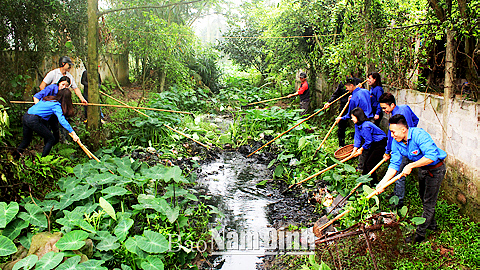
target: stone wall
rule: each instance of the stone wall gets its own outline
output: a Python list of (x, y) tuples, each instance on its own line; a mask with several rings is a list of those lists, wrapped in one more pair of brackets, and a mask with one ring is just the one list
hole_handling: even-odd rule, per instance
[[(435, 141), (438, 146), (447, 152), (447, 176), (443, 182), (444, 194), (451, 201), (456, 203), (461, 207), (462, 211), (476, 220), (480, 221), (480, 196), (478, 191), (480, 190), (480, 103), (456, 99), (451, 99), (449, 108), (447, 126), (442, 128), (443, 119), (444, 101), (444, 97), (436, 95), (422, 93), (414, 90), (396, 89), (389, 89), (385, 86), (385, 90), (394, 94), (398, 105), (405, 104), (409, 105), (415, 113), (420, 118), (419, 126), (427, 131)], [(446, 131), (446, 140), (442, 142), (442, 135)]]

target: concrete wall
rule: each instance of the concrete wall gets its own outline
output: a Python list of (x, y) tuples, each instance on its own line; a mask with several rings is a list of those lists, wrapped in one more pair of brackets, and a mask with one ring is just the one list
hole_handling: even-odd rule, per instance
[[(444, 194), (449, 200), (458, 204), (462, 209), (462, 211), (478, 221), (480, 220), (480, 195), (478, 191), (480, 190), (480, 103), (462, 100), (454, 99), (449, 100), (450, 104), (450, 110), (448, 113), (448, 125), (442, 128), (444, 104), (445, 100), (442, 96), (427, 94), (413, 90), (397, 89), (389, 89), (386, 86), (385, 90), (390, 92), (395, 95), (398, 105), (405, 104), (409, 105), (415, 113), (420, 118), (419, 126), (427, 131), (435, 141), (438, 146), (447, 152), (447, 176), (443, 182)], [(446, 131), (447, 139), (444, 146), (442, 143), (442, 133)]]

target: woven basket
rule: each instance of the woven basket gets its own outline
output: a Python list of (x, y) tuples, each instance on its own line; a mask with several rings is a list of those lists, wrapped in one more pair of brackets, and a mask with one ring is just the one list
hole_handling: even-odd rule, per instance
[(335, 158), (339, 160), (341, 160), (349, 156), (353, 150), (354, 146), (353, 144), (349, 144), (351, 145), (347, 145), (337, 150), (334, 154)]

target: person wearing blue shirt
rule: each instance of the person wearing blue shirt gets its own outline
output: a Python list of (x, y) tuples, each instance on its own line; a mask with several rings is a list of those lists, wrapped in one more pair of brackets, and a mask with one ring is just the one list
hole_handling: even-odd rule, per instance
[(380, 74), (376, 72), (371, 72), (373, 73), (369, 73), (367, 77), (367, 81), (370, 87), (371, 87), (370, 92), (370, 97), (374, 121), (374, 122), (378, 127), (380, 124), (381, 120), (383, 117), (382, 109), (379, 102), (379, 98), (384, 92)]
[[(379, 101), (381, 107), (384, 112), (393, 116), (399, 114), (403, 115), (405, 118), (409, 127), (417, 127), (419, 119), (411, 109), (408, 105), (396, 105), (395, 97), (390, 93), (385, 93), (380, 96)], [(391, 205), (391, 208), (401, 208), (404, 203), (406, 178), (403, 177), (396, 181), (393, 195), (397, 196), (399, 200), (397, 205)], [(387, 136), (388, 140), (386, 145), (384, 157), (386, 160), (390, 159), (391, 146), (393, 139), (389, 129)], [(402, 161), (397, 174), (401, 172), (405, 166), (409, 161), (407, 157), (403, 157)]]
[(66, 119), (65, 116), (69, 117), (74, 115), (73, 106), (71, 98), (71, 91), (67, 88), (63, 88), (57, 92), (56, 96), (49, 95), (45, 97), (30, 108), (24, 116), (22, 121), (23, 125), (23, 139), (13, 156), (18, 159), (20, 155), (29, 145), (33, 138), (33, 132), (37, 133), (44, 138), (45, 143), (42, 154), (42, 157), (47, 156), (55, 144), (58, 143), (58, 137), (54, 136), (48, 124), (48, 121), (54, 114), (60, 123), (69, 133), (75, 142), (79, 141), (79, 138)]
[[(369, 121), (367, 117), (361, 108), (357, 107), (351, 111), (351, 117), (352, 121), (355, 125), (354, 147), (351, 155), (355, 157), (365, 153), (365, 157), (362, 175), (366, 175), (382, 160), (382, 156), (387, 142), (386, 134), (377, 126)], [(378, 182), (376, 172), (372, 172), (372, 184), (377, 184)]]
[(345, 115), (336, 119), (337, 122), (341, 120), (345, 120), (350, 119), (351, 112), (354, 108), (358, 107), (362, 108), (362, 109), (368, 118), (372, 118), (373, 116), (371, 105), (370, 97), (370, 93), (368, 90), (361, 88), (361, 84), (355, 85), (355, 81), (354, 78), (348, 78), (346, 81), (345, 86), (348, 92), (352, 93), (351, 94), (350, 102), (348, 108), (348, 114)]
[(421, 128), (409, 127), (405, 117), (400, 114), (392, 116), (389, 120), (389, 128), (393, 138), (391, 160), (388, 170), (378, 186), (379, 193), (383, 192), (383, 185), (395, 176), (400, 167), (402, 161), (402, 157), (407, 157), (411, 162), (404, 167), (401, 173), (404, 175), (409, 175), (413, 168), (418, 168), (419, 194), (423, 204), (423, 212), (422, 217), (425, 218), (425, 222), (417, 226), (415, 235), (407, 237), (406, 241), (416, 243), (424, 241), (427, 229), (436, 230), (437, 226), (435, 218), (435, 208), (441, 184), (446, 172), (444, 161), (447, 155), (445, 151), (437, 147), (435, 143), (429, 134)]

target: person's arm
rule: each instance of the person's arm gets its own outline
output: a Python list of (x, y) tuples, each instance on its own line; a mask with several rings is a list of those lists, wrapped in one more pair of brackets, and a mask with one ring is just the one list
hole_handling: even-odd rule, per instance
[(34, 96), (33, 99), (34, 104), (37, 104), (39, 101), (39, 99)]
[(346, 120), (352, 118), (350, 117), (350, 113), (356, 106), (357, 108), (357, 105), (354, 99), (353, 101), (350, 96), (350, 100), (349, 105), (347, 110), (347, 114), (342, 117), (339, 117), (336, 119), (340, 118), (340, 120)]
[(362, 146), (363, 149), (369, 149), (371, 144), (373, 141), (373, 131), (371, 127), (366, 126), (366, 127), (363, 128), (365, 129), (363, 139), (364, 137), (364, 142)]
[(418, 123), (419, 123), (419, 119), (411, 109), (408, 105), (408, 109), (410, 112), (411, 119), (413, 123), (413, 127), (417, 127)]
[(84, 98), (79, 88), (78, 87), (74, 89), (75, 94), (78, 96), (82, 103), (86, 105), (87, 104), (88, 104), (87, 100)]
[(85, 70), (82, 74), (81, 80), (81, 84), (85, 86), (86, 87), (88, 87), (87, 71)]
[(377, 190), (380, 194), (381, 193), (383, 192), (385, 188), (382, 188), (385, 184), (387, 182), (393, 178), (396, 174), (397, 172), (398, 171), (394, 169), (389, 167), (386, 173), (382, 179), (377, 185)]
[(410, 174), (413, 168), (417, 168), (429, 165), (430, 164), (434, 161), (424, 156), (420, 159), (414, 162), (407, 164), (404, 168), (402, 172), (403, 174), (408, 175)]
[(300, 95), (304, 93), (308, 88), (308, 83), (304, 82), (300, 87), (297, 92), (297, 95)]
[(52, 109), (54, 113), (57, 117), (60, 124), (70, 133), (74, 132), (73, 128), (71, 126), (68, 122), (63, 114), (62, 109), (60, 103), (56, 102), (55, 103), (53, 107), (52, 105)]
[(54, 95), (50, 92), (54, 91), (55, 85), (50, 85), (44, 88), (33, 96), (34, 103), (36, 104), (42, 99), (46, 96), (50, 95)]
[(41, 90), (42, 90), (48, 85), (43, 81), (42, 81), (39, 87), (40, 89)]

